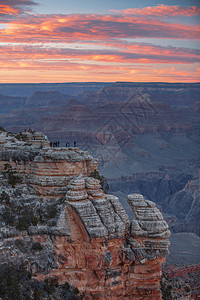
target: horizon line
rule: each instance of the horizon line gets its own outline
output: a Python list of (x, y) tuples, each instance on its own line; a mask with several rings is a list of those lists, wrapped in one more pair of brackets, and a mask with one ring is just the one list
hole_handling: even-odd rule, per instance
[(99, 84), (103, 83), (106, 84), (124, 83), (147, 84), (152, 84), (156, 83), (165, 84), (196, 84), (200, 83), (200, 81), (188, 82), (176, 82), (158, 81), (146, 81), (142, 82), (132, 81), (73, 81), (71, 82), (10, 82), (0, 83), (0, 85), (9, 84), (74, 84), (83, 83), (94, 84), (92, 83)]

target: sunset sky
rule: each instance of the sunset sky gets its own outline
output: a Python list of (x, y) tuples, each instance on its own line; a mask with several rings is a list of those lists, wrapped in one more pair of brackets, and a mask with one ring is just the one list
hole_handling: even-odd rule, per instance
[(110, 82), (119, 81), (154, 82), (199, 82), (200, 67), (199, 63), (200, 45), (200, 0), (194, 0), (108, 0), (0, 0), (0, 83), (69, 82), (106, 81)]

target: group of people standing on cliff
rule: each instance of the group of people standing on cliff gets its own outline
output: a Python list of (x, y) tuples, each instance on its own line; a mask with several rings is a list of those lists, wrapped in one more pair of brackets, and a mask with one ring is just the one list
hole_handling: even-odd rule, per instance
[[(66, 142), (66, 147), (70, 147), (70, 142)], [(77, 144), (75, 140), (73, 143), (74, 144), (73, 147), (77, 147)]]
[(59, 143), (60, 145), (59, 141), (53, 141), (55, 142), (50, 142), (50, 147), (59, 147)]
[[(53, 147), (59, 147), (60, 143), (61, 142), (57, 141), (52, 142), (51, 140), (50, 144), (50, 148), (51, 147), (55, 148)], [(77, 143), (75, 140), (73, 143), (73, 147), (77, 147)], [(67, 141), (66, 143), (66, 147), (70, 147), (70, 142)]]

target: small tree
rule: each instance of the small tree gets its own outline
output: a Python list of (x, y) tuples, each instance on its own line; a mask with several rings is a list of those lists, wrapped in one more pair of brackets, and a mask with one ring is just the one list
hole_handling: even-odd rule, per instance
[(0, 128), (0, 132), (5, 132), (6, 131), (1, 125)]
[(14, 188), (16, 184), (21, 182), (20, 178), (17, 174), (16, 176), (16, 172), (12, 170), (12, 166), (10, 164), (6, 163), (5, 165), (4, 163), (4, 169), (8, 175), (8, 183), (12, 185), (12, 188)]
[(100, 184), (102, 188), (105, 193), (108, 193), (109, 189), (109, 186), (105, 177), (104, 176), (99, 174), (98, 170), (96, 170), (92, 172), (89, 177), (92, 177), (99, 180), (100, 182)]
[(32, 248), (32, 250), (37, 251), (41, 251), (43, 249), (42, 245), (38, 242), (34, 242), (36, 243), (33, 243)]

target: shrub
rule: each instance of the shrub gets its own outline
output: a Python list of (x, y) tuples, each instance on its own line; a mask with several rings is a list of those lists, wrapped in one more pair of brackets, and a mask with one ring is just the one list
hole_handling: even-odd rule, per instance
[(57, 216), (59, 209), (58, 211), (57, 204), (58, 203), (51, 203), (51, 204), (44, 206), (41, 207), (37, 209), (37, 213), (39, 221), (42, 224), (48, 224), (50, 226), (56, 226), (56, 224), (57, 224), (55, 220), (52, 220)]
[(41, 300), (44, 292), (44, 291), (40, 289), (38, 290), (34, 290), (34, 295), (33, 293), (34, 299), (35, 300)]
[(24, 141), (28, 141), (28, 138), (26, 134), (23, 134), (22, 137), (23, 142)]
[(82, 299), (82, 296), (77, 296), (79, 293), (78, 289), (75, 289), (67, 283), (59, 285), (57, 278), (46, 279), (43, 281), (38, 281), (32, 278), (31, 277), (31, 273), (27, 271), (26, 265), (22, 263), (19, 267), (11, 263), (0, 267), (0, 299), (5, 300), (28, 300), (32, 299), (32, 300), (53, 299)]
[(38, 222), (38, 219), (34, 214), (31, 219), (31, 222), (33, 226), (37, 226)]
[(28, 279), (29, 274), (26, 270), (24, 264), (23, 264), (18, 267), (17, 268), (14, 264), (8, 263), (10, 264), (5, 265), (1, 271), (0, 274), (0, 297), (2, 297), (2, 299), (13, 300), (13, 299), (18, 300), (22, 300), (20, 286), (21, 282), (23, 282)]
[(191, 287), (188, 285), (187, 285), (183, 288), (185, 288), (185, 291), (189, 293), (191, 291)]
[(67, 291), (71, 290), (70, 289), (70, 286), (68, 282), (66, 282), (63, 286), (63, 288)]
[(31, 223), (29, 216), (29, 215), (25, 216), (21, 216), (18, 220), (18, 224), (17, 222), (16, 228), (21, 231), (23, 230), (27, 230)]
[(15, 173), (12, 169), (12, 166), (10, 164), (6, 163), (5, 165), (4, 163), (4, 169), (8, 175), (8, 183), (12, 185), (13, 189), (14, 188), (16, 184), (21, 182), (20, 178)]
[(99, 180), (100, 182), (100, 186), (101, 184), (102, 190), (106, 193), (108, 193), (109, 189), (109, 186), (105, 177), (104, 176), (99, 174), (98, 170), (96, 170), (92, 172), (89, 177), (92, 177)]
[(3, 215), (4, 223), (5, 221), (6, 225), (12, 226), (15, 225), (15, 216), (12, 211), (9, 207), (6, 207)]
[(17, 183), (20, 183), (20, 178), (16, 175), (12, 172), (14, 171), (10, 171), (8, 174), (8, 183), (12, 185), (12, 188), (14, 188)]
[(15, 211), (16, 215), (17, 213), (19, 217), (18, 220), (16, 227), (19, 230), (27, 230), (28, 228), (31, 224), (35, 226), (38, 224), (38, 220), (37, 216), (33, 215), (33, 213), (28, 207), (22, 206), (18, 206), (16, 210)]
[(28, 141), (28, 138), (26, 134), (21, 133), (17, 133), (14, 137), (18, 140), (23, 141)]
[(53, 222), (49, 223), (49, 226), (52, 227), (56, 226), (57, 225), (56, 221), (51, 221)]
[(5, 202), (7, 206), (10, 206), (10, 197), (4, 190), (1, 194), (0, 199), (1, 202)]
[(56, 278), (52, 278), (48, 279), (45, 279), (44, 284), (45, 282), (44, 290), (48, 292), (48, 294), (52, 294), (55, 290), (55, 288), (59, 286), (58, 283), (58, 279)]
[(19, 133), (15, 135), (15, 138), (18, 140), (22, 139), (21, 138), (21, 137), (20, 133)]
[(40, 223), (43, 224), (45, 223), (45, 220), (43, 215), (40, 215), (39, 218)]
[(48, 212), (47, 218), (50, 219), (54, 218), (56, 215), (58, 211), (56, 205), (57, 204), (53, 204), (49, 207)]
[(1, 132), (5, 132), (6, 130), (1, 126), (0, 125), (0, 130)]
[(74, 290), (74, 294), (77, 295), (79, 294), (79, 291), (76, 287)]
[(5, 164), (4, 165), (4, 170), (8, 170), (12, 169), (11, 165), (7, 163)]
[(17, 239), (16, 241), (15, 239), (15, 244), (20, 251), (24, 253), (25, 251), (25, 245), (23, 240), (19, 239)]
[(20, 300), (20, 296), (19, 275), (16, 268), (11, 264), (9, 264), (4, 267), (0, 276), (0, 296), (4, 298), (5, 299), (13, 299)]
[(42, 245), (38, 242), (34, 243), (32, 246), (32, 250), (37, 251), (41, 251), (43, 249)]

